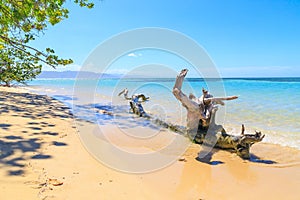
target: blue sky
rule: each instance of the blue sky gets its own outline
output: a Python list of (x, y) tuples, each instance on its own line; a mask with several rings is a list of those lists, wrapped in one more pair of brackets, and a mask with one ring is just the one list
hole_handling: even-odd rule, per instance
[[(96, 46), (114, 35), (133, 29), (147, 27), (157, 27), (171, 29), (186, 35), (194, 40), (205, 49), (217, 67), (223, 77), (249, 77), (300, 76), (300, 0), (294, 0), (200, 0), (188, 0), (184, 1), (174, 0), (153, 0), (149, 1), (143, 0), (94, 0), (95, 8), (90, 10), (82, 8), (67, 0), (66, 6), (71, 11), (68, 19), (53, 27), (49, 27), (45, 34), (35, 41), (33, 45), (39, 48), (50, 47), (54, 48), (59, 56), (75, 60), (73, 65), (57, 70), (77, 70)], [(115, 72), (123, 72), (130, 71), (133, 66), (137, 64), (143, 64), (143, 56), (146, 63), (153, 57), (153, 52), (148, 53), (144, 52), (132, 52), (139, 56), (124, 56), (120, 61), (116, 62), (114, 68)], [(180, 68), (184, 62), (175, 63), (176, 59), (168, 63), (176, 70)], [(162, 61), (169, 57), (158, 53), (156, 58), (160, 57)], [(152, 62), (159, 63), (159, 59)], [(128, 59), (132, 59), (130, 65)], [(137, 63), (133, 59), (139, 59)]]

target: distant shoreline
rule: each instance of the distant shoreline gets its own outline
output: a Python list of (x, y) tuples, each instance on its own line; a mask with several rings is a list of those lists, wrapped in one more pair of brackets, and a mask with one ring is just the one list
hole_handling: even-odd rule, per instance
[[(126, 74), (120, 74), (98, 73), (86, 71), (41, 71), (43, 72), (41, 74), (37, 76), (37, 79), (77, 79), (75, 78), (84, 79), (96, 79), (100, 78), (113, 79), (118, 79), (122, 78), (129, 79), (168, 79), (175, 80), (175, 77), (160, 77), (158, 78), (154, 77), (140, 76), (136, 75), (126, 76)], [(300, 82), (300, 77), (296, 76), (294, 77), (214, 77), (203, 78), (195, 77), (190, 77), (186, 79), (189, 80), (216, 80), (220, 79), (229, 80), (235, 80), (233, 79), (240, 80), (272, 80), (276, 81), (281, 80), (293, 80), (297, 82)], [(77, 78), (77, 76), (79, 72), (80, 72), (81, 76)]]

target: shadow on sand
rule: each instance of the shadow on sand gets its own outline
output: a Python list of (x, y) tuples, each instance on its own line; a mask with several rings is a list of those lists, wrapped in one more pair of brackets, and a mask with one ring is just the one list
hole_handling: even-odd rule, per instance
[(268, 160), (262, 159), (259, 157), (253, 154), (252, 153), (249, 160), (250, 162), (259, 163), (266, 164), (268, 165), (273, 164), (277, 164), (277, 162), (272, 160)]
[(217, 149), (213, 149), (209, 152), (206, 152), (200, 151), (199, 155), (195, 158), (197, 161), (211, 165), (217, 165), (224, 164), (224, 162), (216, 160), (212, 160), (213, 153), (214, 154), (219, 150)]
[[(64, 119), (73, 118), (73, 117), (68, 107), (60, 104), (54, 99), (44, 95), (39, 95), (27, 93), (17, 93), (0, 91), (0, 116), (2, 120), (8, 115), (14, 117), (17, 121), (21, 117), (22, 119), (27, 118), (27, 122), (22, 122), (23, 124), (17, 122), (13, 124), (6, 123), (2, 121), (0, 123), (0, 168), (5, 171), (7, 175), (17, 176), (24, 175), (26, 168), (30, 165), (30, 161), (36, 159), (52, 159), (51, 155), (42, 154), (45, 143), (42, 138), (45, 137), (50, 138), (50, 144), (48, 140), (47, 145), (54, 145), (58, 147), (67, 145), (66, 143), (60, 142), (55, 140), (60, 133), (56, 132), (56, 124), (51, 123), (50, 119)], [(49, 131), (52, 127), (54, 131)]]

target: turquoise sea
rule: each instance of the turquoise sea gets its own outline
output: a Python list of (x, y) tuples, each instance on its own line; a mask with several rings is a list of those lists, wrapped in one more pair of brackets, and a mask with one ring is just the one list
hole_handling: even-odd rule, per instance
[[(246, 132), (251, 133), (255, 130), (259, 130), (266, 135), (264, 142), (279, 144), (300, 149), (300, 78), (231, 78), (219, 80), (213, 79), (196, 79), (191, 78), (184, 81), (183, 90), (187, 95), (191, 92), (197, 96), (200, 96), (202, 87), (207, 88), (213, 96), (228, 95), (236, 95), (240, 98), (236, 100), (226, 102), (224, 107), (220, 106), (217, 114), (222, 115), (219, 123), (223, 124), (228, 132), (234, 134), (239, 134), (240, 130), (241, 124), (245, 124)], [(121, 113), (129, 118), (122, 117), (123, 122), (127, 120), (127, 124), (132, 120), (130, 116), (128, 103), (124, 98), (117, 95), (123, 88), (128, 88), (130, 95), (136, 93), (143, 93), (151, 99), (143, 104), (146, 111), (163, 119), (170, 122), (181, 125), (185, 125), (185, 110), (172, 94), (172, 90), (175, 79), (168, 79), (164, 78), (156, 79), (139, 79), (111, 79), (91, 80), (83, 79), (79, 80), (71, 79), (38, 79), (30, 82), (29, 85), (34, 91), (52, 96), (64, 102), (72, 108), (72, 104), (81, 105), (81, 109), (85, 110), (86, 114), (78, 116), (85, 118), (90, 115), (94, 116), (95, 108), (98, 109)], [(111, 119), (98, 113), (96, 115), (98, 124), (112, 123)]]

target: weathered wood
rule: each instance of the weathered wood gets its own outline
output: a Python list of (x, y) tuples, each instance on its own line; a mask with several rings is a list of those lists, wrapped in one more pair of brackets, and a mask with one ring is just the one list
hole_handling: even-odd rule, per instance
[[(215, 111), (213, 114), (211, 119), (211, 123), (210, 127), (202, 126), (202, 122), (200, 119), (198, 126), (197, 132), (195, 134), (187, 129), (164, 121), (158, 118), (153, 117), (145, 112), (141, 104), (136, 102), (130, 101), (130, 106), (133, 113), (141, 117), (143, 117), (149, 120), (155, 124), (168, 129), (175, 132), (188, 136), (192, 140), (197, 143), (202, 144), (206, 141), (206, 145), (213, 145), (218, 148), (235, 151), (239, 156), (245, 159), (250, 158), (250, 147), (255, 143), (260, 141), (265, 137), (259, 131), (254, 134), (244, 134), (244, 125), (242, 125), (242, 130), (241, 135), (231, 135), (227, 134), (223, 126), (215, 124)], [(209, 130), (211, 132), (209, 139), (205, 138)], [(215, 143), (211, 144), (210, 141), (215, 141)]]
[(182, 92), (181, 89), (183, 82), (188, 70), (184, 68), (177, 77), (173, 90), (174, 95), (182, 104), (187, 110), (187, 124), (186, 128), (181, 127), (170, 123), (164, 122), (163, 120), (153, 117), (145, 112), (140, 102), (138, 101), (140, 97), (137, 95), (133, 95), (130, 101), (130, 106), (133, 113), (150, 120), (154, 123), (160, 126), (185, 135), (197, 143), (211, 146), (236, 152), (239, 156), (245, 159), (250, 158), (250, 148), (253, 144), (261, 141), (264, 137), (261, 132), (257, 132), (254, 134), (245, 134), (245, 128), (242, 124), (242, 130), (240, 135), (228, 135), (222, 125), (217, 125), (215, 122), (215, 116), (218, 109), (217, 104), (225, 105), (223, 101), (238, 99), (238, 96), (220, 97), (214, 97), (206, 90), (202, 88), (202, 95), (200, 98), (196, 98), (194, 94), (190, 94), (189, 97)]
[(245, 129), (243, 124), (242, 127), (242, 131), (241, 135), (228, 135), (222, 125), (217, 125), (215, 122), (215, 116), (217, 109), (217, 104), (224, 105), (224, 100), (233, 100), (238, 98), (237, 96), (223, 97), (214, 97), (210, 94), (204, 89), (202, 89), (202, 96), (198, 99), (192, 94), (189, 95), (189, 99), (181, 90), (182, 85), (185, 77), (188, 71), (187, 69), (183, 69), (177, 77), (173, 90), (174, 95), (182, 104), (187, 110), (187, 136), (196, 142), (201, 144), (205, 142), (205, 144), (213, 145), (216, 147), (224, 149), (229, 149), (234, 151), (241, 157), (245, 159), (250, 158), (250, 148), (254, 143), (262, 141), (264, 137), (261, 132), (257, 132), (254, 134), (244, 134)]
[(145, 112), (143, 107), (140, 102), (129, 101), (130, 107), (132, 112), (137, 115), (141, 117), (143, 117), (149, 120), (153, 123), (160, 126), (168, 129), (174, 132), (181, 133), (179, 134), (184, 134), (186, 133), (186, 129), (183, 127), (166, 122), (158, 118), (148, 114)]
[(124, 94), (124, 98), (127, 100), (131, 100), (132, 99), (128, 97), (128, 90), (126, 87), (125, 89), (121, 91), (118, 95), (118, 96), (122, 96), (120, 95)]
[(127, 100), (131, 100), (136, 99), (138, 101), (143, 102), (149, 100), (150, 97), (147, 97), (143, 94), (136, 94), (132, 95), (131, 99), (129, 96), (128, 98), (128, 92), (129, 92), (127, 88), (125, 88), (125, 89), (121, 91), (118, 95), (118, 96), (122, 96), (120, 95), (124, 94), (124, 98)]

